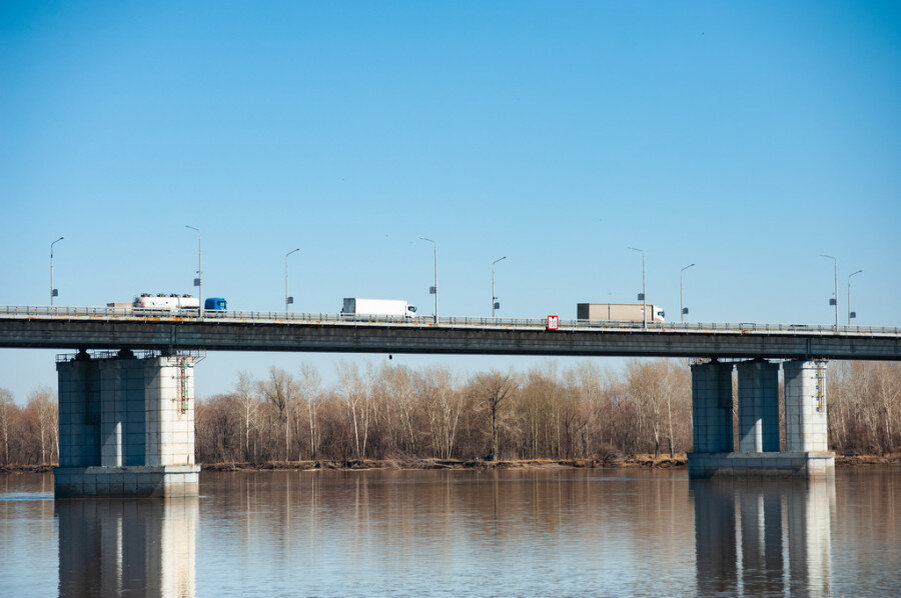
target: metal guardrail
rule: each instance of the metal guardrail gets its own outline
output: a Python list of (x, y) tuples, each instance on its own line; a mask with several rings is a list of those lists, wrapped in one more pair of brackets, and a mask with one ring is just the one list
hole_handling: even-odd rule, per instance
[[(204, 310), (202, 322), (209, 323), (298, 324), (374, 325), (388, 324), (412, 327), (484, 328), (493, 329), (546, 329), (546, 318), (525, 319), (478, 317), (439, 317), (436, 323), (434, 316), (420, 316), (416, 317), (311, 313)], [(886, 336), (901, 336), (901, 327), (845, 326), (788, 324), (677, 322), (647, 322), (646, 331), (664, 333), (683, 332), (766, 334)], [(170, 310), (92, 307), (0, 306), (0, 319), (57, 319), (135, 321), (201, 322), (196, 309)], [(645, 331), (642, 322), (605, 321), (600, 320), (560, 320), (558, 330), (599, 331)]]

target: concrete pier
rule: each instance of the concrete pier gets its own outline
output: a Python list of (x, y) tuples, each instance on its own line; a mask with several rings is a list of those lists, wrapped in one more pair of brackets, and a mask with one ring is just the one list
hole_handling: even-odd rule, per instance
[(126, 349), (111, 356), (91, 356), (85, 352), (57, 364), (59, 391), (59, 445), (60, 465), (55, 471), (55, 494), (57, 498), (103, 497), (158, 497), (197, 496), (200, 467), (194, 463), (194, 416), (193, 365), (197, 358), (190, 356), (158, 356), (139, 358)]
[(691, 368), (692, 376), (692, 407), (694, 452), (699, 453), (713, 453), (730, 452), (733, 446), (732, 385), (732, 364), (713, 361), (709, 363), (692, 364)]
[(780, 447), (779, 428), (779, 408), (778, 379), (779, 365), (761, 360), (738, 363), (738, 392), (739, 452), (778, 452)]
[(738, 429), (738, 451), (731, 433), (732, 415), (730, 407), (728, 427), (724, 422), (726, 414), (711, 408), (715, 394), (723, 402), (727, 387), (731, 399), (732, 365), (713, 362), (692, 365), (694, 449), (688, 456), (689, 476), (693, 478), (732, 476), (825, 477), (834, 475), (834, 453), (828, 451), (825, 385), (825, 361), (794, 360), (783, 363), (785, 395), (785, 447), (780, 446), (778, 365), (760, 359), (738, 363), (738, 382), (737, 409)]

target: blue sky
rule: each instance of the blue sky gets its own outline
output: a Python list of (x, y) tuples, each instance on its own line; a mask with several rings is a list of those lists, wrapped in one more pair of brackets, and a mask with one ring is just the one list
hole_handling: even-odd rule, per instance
[[(420, 235), (438, 240), (441, 315), (489, 315), (491, 261), (507, 255), (496, 269), (504, 317), (574, 316), (576, 302), (633, 300), (641, 287), (641, 258), (629, 245), (646, 251), (648, 298), (678, 319), (680, 267), (695, 263), (685, 276), (689, 319), (702, 321), (832, 323), (833, 264), (820, 253), (838, 257), (840, 321), (845, 322), (847, 274), (863, 269), (854, 279), (853, 305), (861, 325), (900, 325), (901, 282), (901, 5), (894, 2), (452, 2), (153, 2), (6, 2), (0, 12), (0, 305), (46, 305), (49, 301), (49, 245), (55, 238), (57, 305), (100, 306), (145, 292), (192, 292), (198, 240), (186, 223), (203, 230), (205, 295), (226, 297), (235, 310), (283, 310), (285, 252), (300, 248), (289, 260), (296, 311), (337, 312), (344, 297), (404, 298), (431, 314), (432, 248)], [(210, 354), (197, 372), (200, 397), (229, 389), (239, 368), (261, 377), (270, 363), (293, 370), (303, 358), (319, 365), (326, 376), (337, 358), (381, 362), (384, 356)], [(56, 385), (52, 351), (0, 350), (0, 383), (22, 400), (35, 385)], [(527, 358), (455, 358), (407, 356), (400, 364), (448, 363), (461, 371), (474, 367), (529, 367)]]

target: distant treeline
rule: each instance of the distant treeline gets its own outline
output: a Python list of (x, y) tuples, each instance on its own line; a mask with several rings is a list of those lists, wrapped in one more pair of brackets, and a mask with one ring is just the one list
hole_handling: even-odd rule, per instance
[[(522, 372), (487, 371), (459, 377), (446, 367), (434, 366), (416, 370), (401, 366), (361, 367), (350, 361), (338, 363), (336, 384), (326, 388), (316, 368), (303, 362), (295, 372), (273, 367), (260, 381), (240, 373), (231, 392), (198, 401), (196, 412), (196, 461), (208, 463), (319, 460), (441, 458), (467, 459), (492, 455), (500, 459), (600, 459), (613, 455), (678, 453), (691, 450), (691, 377), (687, 362), (674, 360), (632, 360), (621, 370), (603, 369), (586, 362), (561, 371), (554, 362)], [(838, 452), (853, 450), (868, 454), (890, 454), (901, 444), (901, 364), (882, 362), (831, 362), (827, 392), (831, 446)], [(0, 462), (4, 465), (55, 464), (58, 452), (56, 400), (49, 388), (32, 391), (24, 408), (15, 403), (10, 392), (0, 387)]]

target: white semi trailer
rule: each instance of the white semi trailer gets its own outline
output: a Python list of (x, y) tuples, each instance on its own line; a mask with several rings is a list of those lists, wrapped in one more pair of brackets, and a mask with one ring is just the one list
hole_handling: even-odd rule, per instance
[[(577, 308), (577, 320), (599, 320), (612, 321), (641, 322), (645, 321), (644, 309), (646, 305), (640, 304), (598, 303), (578, 303)], [(646, 304), (647, 311), (647, 322), (664, 322), (665, 313), (660, 307), (650, 304)]]
[(405, 300), (368, 299), (358, 298), (344, 298), (341, 313), (347, 315), (376, 315), (401, 316), (411, 318), (416, 316), (416, 307), (408, 304)]
[(163, 294), (153, 295), (145, 293), (134, 299), (132, 307), (136, 309), (159, 310), (198, 309), (200, 305), (199, 298), (188, 295), (170, 294)]

